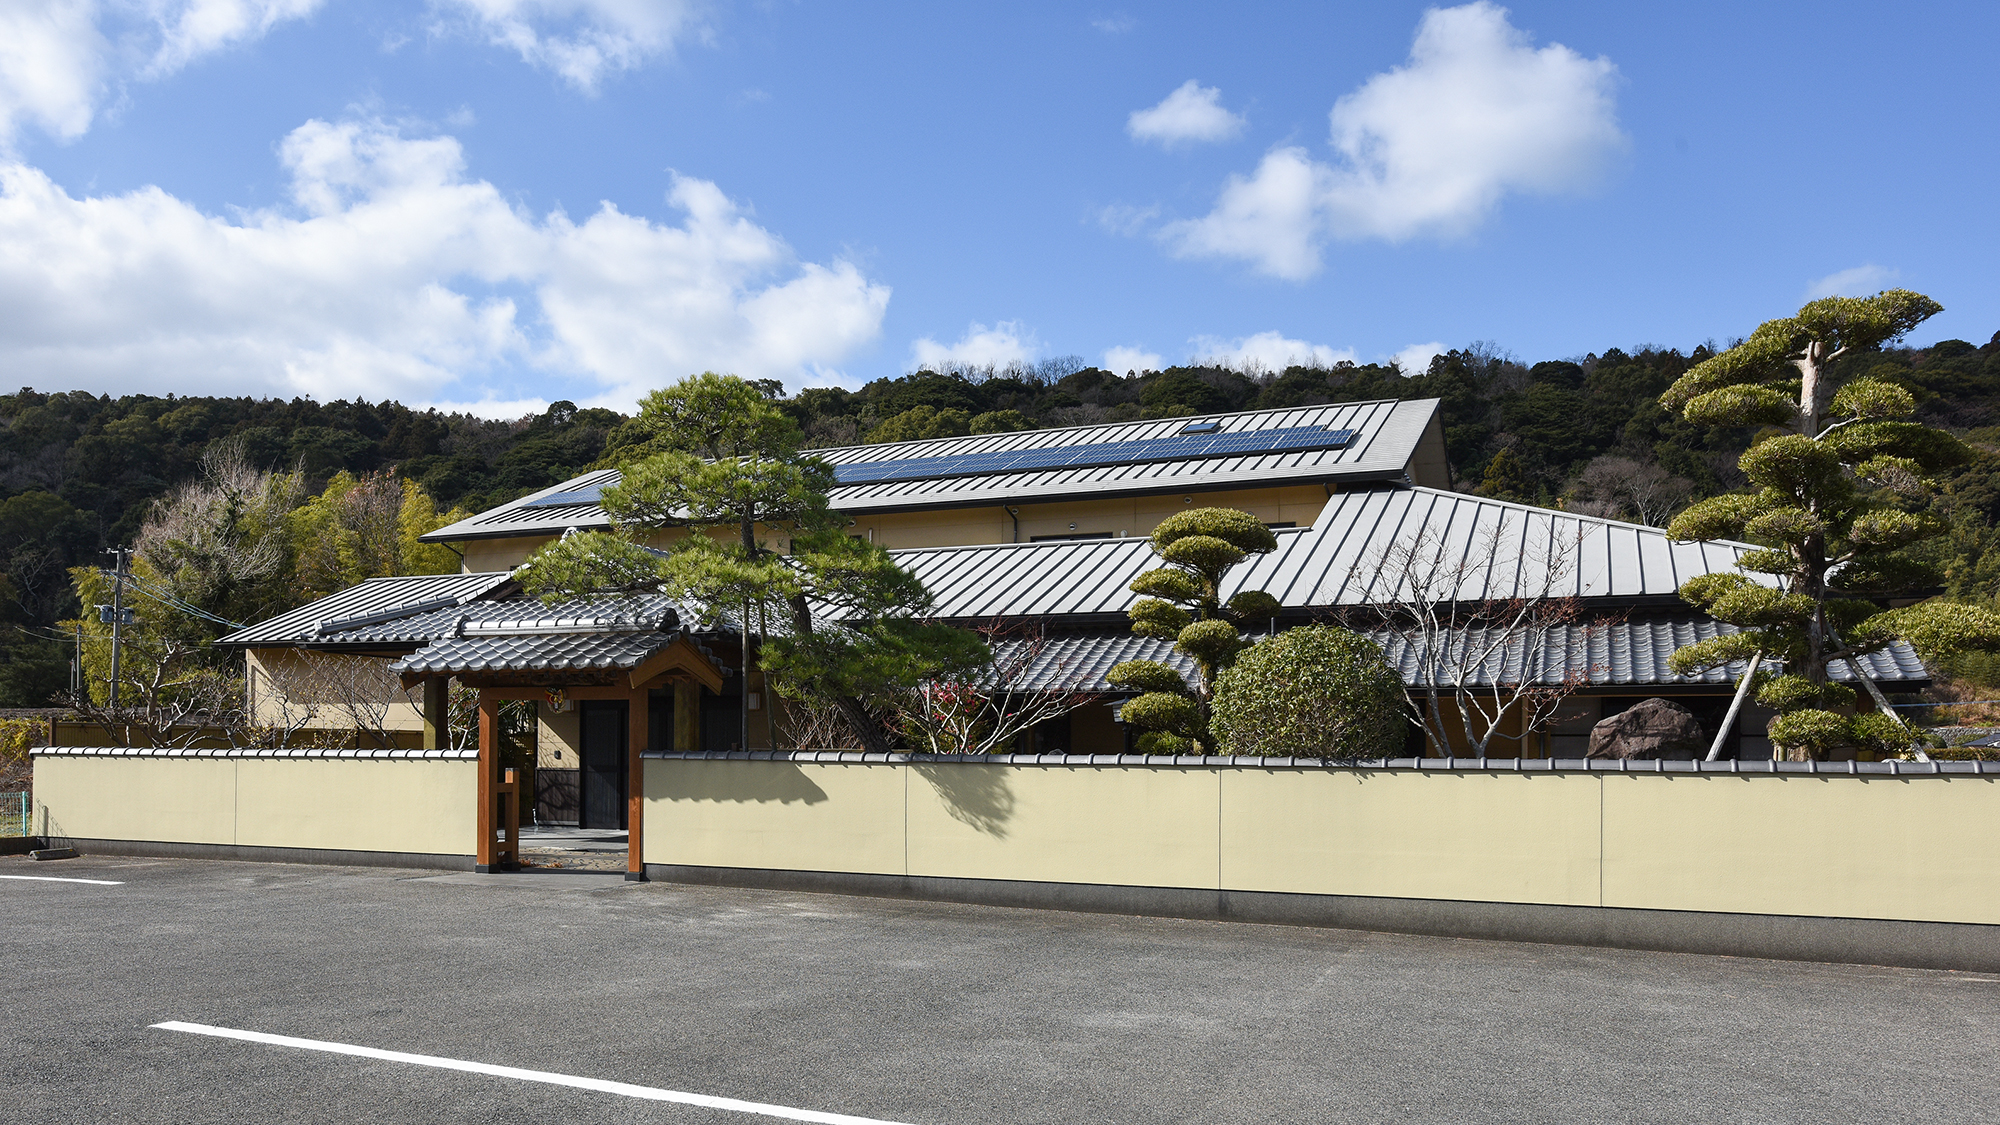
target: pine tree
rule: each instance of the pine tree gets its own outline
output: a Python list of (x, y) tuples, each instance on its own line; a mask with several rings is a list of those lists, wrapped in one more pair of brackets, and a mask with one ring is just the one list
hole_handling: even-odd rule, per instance
[[(1779, 712), (1769, 731), (1775, 744), (1794, 760), (1901, 753), (1916, 743), (1916, 732), (1895, 718), (1855, 658), (1907, 639), (1929, 660), (1964, 649), (2000, 646), (2000, 615), (1938, 598), (1891, 610), (1884, 607), (1941, 585), (1941, 576), (1917, 547), (1949, 531), (1926, 507), (1935, 487), (1931, 474), (1969, 459), (1970, 450), (1949, 433), (1906, 420), (1916, 407), (1907, 389), (1866, 375), (1836, 387), (1838, 361), (1900, 339), (1942, 307), (1923, 294), (1893, 289), (1869, 298), (1827, 298), (1805, 305), (1796, 316), (1765, 322), (1746, 341), (1688, 370), (1660, 400), (1698, 425), (1769, 427), (1738, 462), (1753, 490), (1699, 501), (1674, 519), (1667, 530), (1674, 540), (1738, 539), (1757, 545), (1739, 561), (1740, 570), (1769, 577), (1761, 582), (1741, 573), (1702, 574), (1681, 586), (1683, 599), (1743, 631), (1682, 648), (1671, 659), (1675, 671), (1688, 674), (1760, 655), (1783, 662), (1784, 672), (1760, 683), (1756, 699)], [(1878, 711), (1852, 715), (1857, 693), (1829, 677), (1835, 662), (1847, 662), (1875, 698)]]

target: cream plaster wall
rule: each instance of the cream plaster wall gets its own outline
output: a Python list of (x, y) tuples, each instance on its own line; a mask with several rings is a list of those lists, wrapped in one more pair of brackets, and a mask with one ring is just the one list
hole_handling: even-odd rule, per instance
[(645, 859), (651, 863), (1408, 898), (2000, 924), (2000, 866), (1988, 862), (2000, 839), (2000, 777), (1886, 778), (1153, 767), (1085, 767), (997, 764), (852, 764), (656, 759), (647, 761)]
[(40, 833), (46, 810), (47, 834), (58, 837), (459, 855), (473, 852), (476, 763), (467, 760), (90, 757), (39, 755), (33, 760), (36, 828)]

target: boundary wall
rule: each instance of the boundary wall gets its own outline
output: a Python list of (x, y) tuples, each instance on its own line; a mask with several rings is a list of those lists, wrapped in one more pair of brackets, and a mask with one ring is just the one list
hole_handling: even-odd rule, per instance
[(462, 750), (282, 750), (45, 747), (33, 749), (35, 835), (95, 853), (471, 869), (475, 828), (477, 751)]
[(1846, 763), (1407, 760), (1334, 766), (1306, 759), (1160, 758), (1120, 755), (918, 759), (836, 752), (647, 755), (645, 857), (649, 878), (1037, 906), (1760, 956), (2000, 971), (2000, 762)]

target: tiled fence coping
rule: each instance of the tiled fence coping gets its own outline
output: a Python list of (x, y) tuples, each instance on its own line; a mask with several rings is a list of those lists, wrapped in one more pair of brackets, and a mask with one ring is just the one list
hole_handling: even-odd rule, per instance
[(1920, 777), (2000, 774), (2000, 761), (1865, 762), (1715, 761), (1572, 759), (1404, 758), (1361, 761), (1330, 761), (1314, 758), (1234, 756), (1154, 756), (1131, 754), (1064, 755), (940, 755), (827, 750), (646, 753), (647, 759), (773, 761), (820, 763), (916, 764), (993, 764), (1078, 767), (1217, 768), (1390, 770), (1437, 772), (1585, 773), (1864, 776)]
[(249, 748), (78, 747), (34, 747), (30, 753), (36, 757), (192, 758), (199, 759), (428, 760), (478, 760), (477, 749), (430, 749)]

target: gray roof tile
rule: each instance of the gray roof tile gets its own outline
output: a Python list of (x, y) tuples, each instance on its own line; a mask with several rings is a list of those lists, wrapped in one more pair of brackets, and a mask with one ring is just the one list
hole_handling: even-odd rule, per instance
[(293, 644), (322, 635), (322, 625), (329, 632), (349, 633), (359, 638), (372, 628), (396, 634), (397, 622), (450, 610), (495, 592), (512, 579), (507, 572), (408, 576), (373, 579), (220, 638), (218, 645), (247, 646)]

